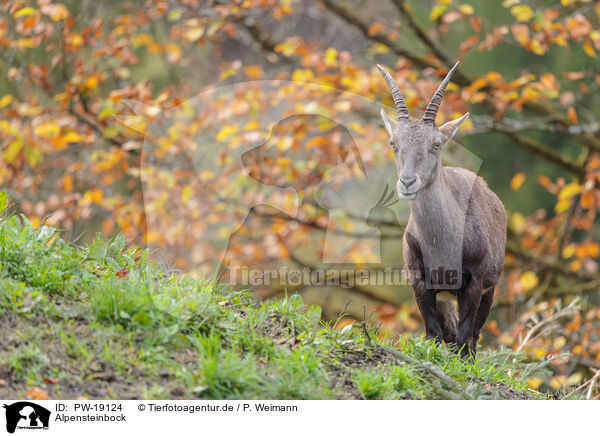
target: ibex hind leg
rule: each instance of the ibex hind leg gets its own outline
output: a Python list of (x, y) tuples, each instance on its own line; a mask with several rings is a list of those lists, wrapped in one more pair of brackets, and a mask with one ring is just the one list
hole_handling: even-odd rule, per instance
[(488, 317), (491, 310), (493, 304), (495, 283), (492, 287), (486, 290), (481, 299), (480, 303), (475, 320), (473, 328), (473, 335), (471, 347), (472, 349), (476, 349), (477, 343), (479, 339), (481, 331)]
[(458, 324), (458, 319), (457, 312), (454, 301), (441, 301), (437, 300), (437, 315), (438, 321), (442, 329), (444, 342), (450, 344), (455, 344), (456, 340)]

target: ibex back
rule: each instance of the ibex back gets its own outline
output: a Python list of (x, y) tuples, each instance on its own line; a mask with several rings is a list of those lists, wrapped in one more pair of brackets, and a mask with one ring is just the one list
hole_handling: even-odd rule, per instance
[[(404, 264), (412, 284), (416, 300), (424, 322), (427, 337), (450, 343), (456, 343), (463, 356), (474, 355), (481, 330), (491, 310), (495, 287), (503, 270), (506, 239), (506, 213), (502, 203), (482, 179), (472, 172), (462, 168), (442, 167), (441, 154), (444, 147), (454, 136), (470, 113), (436, 128), (435, 120), (445, 89), (458, 63), (449, 72), (430, 102), (421, 121), (411, 120), (405, 103), (397, 84), (386, 70), (377, 65), (392, 93), (398, 117), (395, 121), (382, 109), (381, 114), (394, 152), (398, 176), (397, 191), (400, 198), (409, 201), (410, 216), (403, 240)], [(455, 305), (454, 298), (458, 303), (458, 311)]]

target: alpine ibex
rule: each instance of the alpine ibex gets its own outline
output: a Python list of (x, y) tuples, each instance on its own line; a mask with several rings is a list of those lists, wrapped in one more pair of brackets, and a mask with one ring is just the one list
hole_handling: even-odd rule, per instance
[[(472, 172), (462, 168), (442, 166), (441, 153), (444, 147), (454, 136), (470, 113), (436, 128), (435, 121), (445, 89), (459, 63), (458, 61), (444, 79), (427, 107), (422, 121), (411, 120), (400, 89), (389, 73), (381, 65), (377, 66), (391, 90), (398, 117), (395, 121), (382, 109), (381, 114), (394, 152), (398, 176), (397, 191), (400, 198), (409, 201), (410, 216), (403, 238), (403, 252), (404, 262), (425, 327), (427, 337), (450, 343), (456, 343), (463, 356), (475, 355), (480, 332), (489, 314), (493, 302), (494, 290), (503, 269), (506, 240), (507, 217), (502, 202), (488, 187), (484, 180)], [(458, 303), (458, 314), (454, 302), (455, 298)]]

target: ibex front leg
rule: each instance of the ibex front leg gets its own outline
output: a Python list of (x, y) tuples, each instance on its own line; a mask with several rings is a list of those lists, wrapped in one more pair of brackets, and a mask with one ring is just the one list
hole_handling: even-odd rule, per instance
[(481, 301), (482, 293), (482, 279), (471, 276), (468, 285), (463, 289), (458, 292), (459, 326), (458, 324), (457, 343), (458, 347), (461, 351), (461, 357), (475, 356), (476, 352), (476, 344), (472, 343), (474, 323), (477, 312)]
[(441, 326), (438, 321), (436, 303), (436, 292), (432, 290), (427, 290), (424, 285), (422, 280), (413, 285), (413, 288), (418, 307), (424, 321), (427, 338), (435, 338), (441, 343), (443, 339), (443, 331)]

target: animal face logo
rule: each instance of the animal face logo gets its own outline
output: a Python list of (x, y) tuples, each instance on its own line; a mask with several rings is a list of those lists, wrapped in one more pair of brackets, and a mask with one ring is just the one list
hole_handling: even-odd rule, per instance
[(8, 405), (4, 405), (6, 417), (6, 428), (8, 433), (14, 433), (16, 429), (48, 429), (50, 416), (51, 412), (43, 407), (34, 403), (25, 401), (21, 401)]

